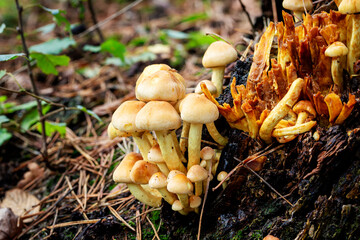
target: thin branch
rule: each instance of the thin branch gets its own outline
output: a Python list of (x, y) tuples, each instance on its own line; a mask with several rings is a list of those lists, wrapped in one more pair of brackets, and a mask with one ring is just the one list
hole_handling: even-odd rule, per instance
[(245, 5), (243, 4), (242, 0), (239, 0), (239, 2), (243, 10), (247, 17), (250, 24), (252, 28), (252, 32), (254, 36), (255, 34), (255, 27), (254, 23), (253, 23), (249, 13), (246, 9)]
[(278, 17), (277, 13), (276, 0), (271, 0), (272, 4), (272, 9), (274, 22), (277, 23), (278, 23)]
[(93, 4), (92, 0), (88, 0), (88, 5), (90, 12), (92, 21), (94, 25), (95, 27), (96, 25), (96, 29), (95, 29), (98, 35), (101, 42), (104, 42), (104, 38), (102, 33), (98, 25), (98, 24), (95, 12), (93, 6)]
[(143, 1), (144, 0), (138, 0), (128, 5), (122, 9), (112, 15), (89, 28), (85, 31), (82, 33), (78, 35), (78, 39), (79, 38), (83, 37), (91, 32), (92, 32), (98, 28), (102, 28), (101, 27), (109, 22), (115, 18), (121, 15), (130, 9), (134, 7)]
[[(20, 34), (23, 48), (24, 51), (26, 56), (26, 63), (28, 70), (28, 72), (33, 90), (33, 91), (35, 95), (39, 95), (38, 92), (37, 86), (36, 86), (32, 70), (29, 59), (29, 53), (24, 35), (24, 31), (22, 15), (23, 9), (20, 5), (18, 0), (15, 0), (16, 5), (18, 13), (18, 17), (19, 25), (17, 28), (18, 33)], [(42, 153), (43, 159), (48, 167), (51, 169), (50, 163), (48, 162), (47, 141), (45, 125), (45, 119), (40, 120), (42, 131), (43, 145), (41, 153)], [(42, 110), (42, 106), (41, 101), (37, 98), (36, 97), (37, 104), (37, 108), (40, 119), (43, 115)]]

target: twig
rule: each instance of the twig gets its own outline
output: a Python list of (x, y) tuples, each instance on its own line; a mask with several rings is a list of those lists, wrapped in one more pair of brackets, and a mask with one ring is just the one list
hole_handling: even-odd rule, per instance
[(199, 221), (198, 231), (197, 240), (200, 240), (201, 231), (202, 219), (205, 205), (209, 189), (210, 178), (212, 169), (212, 165), (210, 163), (210, 166), (208, 172), (207, 182), (206, 189), (204, 196), (204, 197), (201, 210)]
[(90, 220), (85, 220), (75, 221), (63, 223), (58, 224), (46, 227), (49, 229), (52, 229), (62, 227), (77, 225), (87, 224), (91, 224), (96, 223), (102, 220), (103, 219), (94, 219)]
[(79, 37), (77, 38), (81, 38), (83, 37), (89, 33), (97, 29), (97, 28), (101, 28), (101, 27), (109, 22), (115, 18), (119, 16), (127, 11), (132, 8), (139, 4), (139, 3), (143, 1), (144, 0), (138, 0), (128, 5), (122, 9), (105, 19), (101, 21), (89, 28), (85, 31), (77, 36)]
[(148, 217), (147, 215), (146, 217), (147, 221), (148, 221), (152, 228), (157, 239), (160, 240), (160, 238), (156, 229), (154, 225)]
[(271, 0), (272, 4), (272, 9), (274, 22), (277, 23), (278, 21), (277, 9), (276, 4), (276, 0)]
[[(17, 28), (18, 33), (20, 34), (23, 48), (24, 51), (26, 56), (26, 62), (30, 79), (34, 94), (39, 96), (37, 87), (35, 83), (33, 74), (29, 58), (30, 60), (29, 52), (26, 43), (24, 35), (23, 21), (22, 16), (23, 9), (20, 5), (18, 0), (15, 0), (16, 5), (18, 13), (18, 17), (19, 25)], [(47, 142), (45, 122), (45, 118), (40, 121), (42, 130), (43, 145), (41, 153), (43, 157), (43, 159), (46, 164), (48, 168), (52, 169), (52, 167), (49, 161), (48, 162)], [(36, 97), (37, 104), (37, 108), (40, 119), (43, 115), (42, 110), (42, 106), (41, 101), (37, 98)]]
[(114, 216), (123, 223), (129, 228), (133, 231), (135, 232), (136, 230), (125, 221), (117, 211), (116, 213), (116, 210), (110, 206), (108, 206), (109, 209)]
[(141, 222), (139, 216), (140, 218), (140, 214), (139, 210), (136, 210), (136, 238), (137, 240), (141, 240), (142, 239), (141, 226)]
[(245, 5), (243, 4), (242, 0), (239, 0), (239, 2), (243, 10), (247, 17), (250, 24), (252, 28), (252, 32), (254, 36), (255, 34), (255, 27), (250, 16), (250, 15), (246, 9)]
[(97, 18), (96, 20), (96, 15), (94, 10), (92, 0), (88, 0), (88, 5), (90, 12), (92, 21), (93, 21), (94, 26), (96, 26), (96, 29), (95, 29), (99, 37), (101, 42), (104, 42), (104, 38), (102, 33), (98, 25)]

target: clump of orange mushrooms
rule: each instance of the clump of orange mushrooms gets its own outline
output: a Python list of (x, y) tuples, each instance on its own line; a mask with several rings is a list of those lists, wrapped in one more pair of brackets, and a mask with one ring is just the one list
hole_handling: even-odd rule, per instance
[[(303, 20), (301, 25), (296, 26), (293, 17), (287, 13), (283, 13), (284, 22), (269, 24), (256, 46), (246, 85), (236, 85), (236, 79), (231, 80), (230, 89), (233, 100), (232, 106), (228, 103), (220, 105), (216, 99), (223, 91), (223, 77), (225, 66), (237, 59), (237, 52), (231, 45), (222, 41), (217, 41), (210, 45), (203, 58), (203, 67), (212, 68), (212, 79), (201, 81), (197, 87), (195, 93), (186, 94), (185, 80), (177, 71), (165, 64), (156, 64), (146, 67), (136, 82), (135, 94), (137, 99), (122, 103), (114, 113), (108, 128), (108, 134), (111, 139), (118, 137), (132, 137), (140, 152), (127, 154), (114, 172), (114, 181), (127, 184), (130, 191), (138, 200), (150, 206), (160, 206), (163, 199), (172, 206), (173, 210), (185, 215), (191, 212), (197, 212), (206, 188), (208, 179), (217, 178), (220, 182), (228, 175), (225, 171), (215, 176), (221, 152), (229, 139), (218, 132), (215, 122), (221, 114), (232, 128), (236, 128), (248, 133), (250, 137), (270, 144), (275, 140), (281, 143), (292, 141), (300, 134), (312, 131), (316, 125), (328, 126), (342, 124), (350, 115), (356, 102), (355, 96), (344, 92), (344, 71), (354, 75), (354, 65), (360, 58), (360, 15), (354, 13), (360, 12), (360, 6), (352, 4), (350, 0), (336, 1), (340, 10), (311, 15), (304, 13), (312, 8), (311, 1), (299, 1), (294, 5), (294, 1), (284, 1), (284, 6), (302, 16)], [(215, 148), (206, 145), (202, 138), (202, 130), (205, 125), (212, 138)], [(252, 167), (257, 170), (261, 170), (265, 157), (261, 163)], [(320, 138), (319, 133), (315, 130), (313, 134), (315, 141)], [(175, 133), (179, 128), (181, 133), (180, 137)]]

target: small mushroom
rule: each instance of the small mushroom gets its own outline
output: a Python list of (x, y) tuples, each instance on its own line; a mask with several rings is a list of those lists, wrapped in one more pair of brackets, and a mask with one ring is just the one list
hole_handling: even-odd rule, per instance
[(195, 195), (191, 195), (193, 196), (190, 196), (189, 200), (189, 204), (191, 208), (195, 209), (199, 207), (200, 206), (202, 201), (201, 197)]
[(211, 94), (211, 95), (216, 96), (217, 92), (217, 89), (213, 82), (209, 80), (203, 80), (199, 82), (196, 87), (194, 91), (195, 93), (199, 94), (203, 94), (202, 87), (201, 89), (201, 84), (205, 84), (208, 90)]
[[(294, 15), (299, 19), (302, 19), (302, 15), (304, 11), (309, 11), (313, 8), (313, 4), (311, 0), (284, 0), (282, 4), (283, 6), (283, 8), (293, 11)], [(294, 20), (297, 21), (297, 19)]]
[(343, 69), (345, 68), (346, 60), (346, 56), (348, 53), (348, 49), (345, 45), (344, 43), (338, 41), (333, 43), (330, 46), (329, 45), (325, 51), (325, 56), (333, 58), (332, 59), (331, 68), (331, 72), (333, 81), (340, 90), (341, 91), (343, 87)]
[[(222, 171), (217, 175), (217, 179), (220, 183), (222, 181), (227, 177), (228, 173), (226, 171)], [(227, 186), (227, 181), (230, 179), (226, 179), (222, 184), (222, 187), (224, 190)]]
[(214, 104), (203, 95), (193, 93), (187, 95), (183, 100), (180, 106), (181, 116), (182, 119), (190, 124), (188, 143), (188, 164), (187, 168), (190, 169), (194, 165), (198, 165), (200, 162), (200, 150), (201, 144), (202, 128), (203, 124), (214, 122), (219, 116), (219, 111), (215, 104)]
[(145, 190), (141, 187), (141, 185), (133, 183), (133, 182), (130, 177), (130, 174), (131, 170), (136, 162), (142, 159), (142, 158), (141, 154), (136, 153), (132, 152), (133, 153), (128, 153), (115, 170), (113, 174), (113, 180), (117, 183), (126, 183), (129, 190), (135, 197), (137, 199), (147, 205), (154, 207), (159, 207), (161, 204), (161, 198), (158, 197)]
[(170, 179), (168, 180), (167, 189), (169, 192), (177, 194), (178, 197), (181, 203), (184, 208), (188, 208), (189, 206), (189, 202), (188, 195), (193, 193), (193, 185), (189, 179), (183, 174), (177, 174)]
[(107, 133), (110, 139), (112, 140), (116, 138), (117, 137), (127, 137), (131, 136), (131, 134), (126, 132), (121, 131), (117, 129), (113, 126), (112, 122), (110, 122), (107, 129)]
[(222, 93), (224, 71), (227, 64), (234, 62), (237, 58), (237, 53), (235, 49), (229, 44), (223, 41), (217, 41), (210, 44), (203, 57), (202, 63), (205, 68), (212, 68), (212, 77), (211, 81), (213, 82), (216, 87), (217, 91), (216, 98)]
[(169, 170), (165, 162), (165, 161), (162, 156), (160, 148), (158, 144), (155, 144), (150, 150), (148, 154), (148, 161), (157, 165), (161, 172), (166, 176), (169, 174)]
[(297, 78), (291, 85), (288, 91), (285, 95), (277, 104), (271, 111), (264, 121), (260, 128), (259, 134), (261, 139), (263, 139), (266, 143), (270, 144), (272, 141), (272, 132), (274, 128), (278, 123), (282, 119), (286, 116), (293, 106), (297, 101), (301, 93), (305, 83), (302, 78)]
[(194, 165), (188, 170), (187, 177), (189, 180), (195, 184), (195, 195), (197, 196), (201, 196), (203, 187), (202, 184), (203, 181), (207, 179), (208, 173), (204, 168), (199, 165)]
[(177, 200), (176, 195), (171, 193), (167, 190), (167, 180), (166, 176), (162, 173), (160, 172), (156, 172), (158, 173), (153, 174), (150, 179), (148, 184), (151, 188), (156, 189), (158, 190), (166, 202), (167, 202), (171, 205)]
[(339, 2), (341, 3), (336, 5), (338, 5), (338, 11), (343, 14), (352, 14), (360, 12), (360, 1), (356, 0), (343, 0)]
[(149, 181), (152, 175), (158, 172), (159, 172), (159, 168), (154, 164), (143, 160), (138, 160), (134, 165), (131, 170), (130, 173), (130, 178), (134, 183), (139, 184), (148, 184)]
[(205, 146), (205, 147), (201, 149), (200, 154), (200, 158), (204, 161), (206, 162), (206, 170), (209, 170), (211, 166), (212, 167), (212, 171), (213, 175), (215, 173), (213, 165), (214, 167), (216, 160), (216, 153), (214, 149), (208, 146)]
[[(346, 20), (347, 29), (346, 38), (347, 38), (346, 43), (347, 48), (348, 46), (347, 63), (347, 69), (350, 75), (351, 75), (355, 74), (354, 67), (355, 62), (360, 59), (360, 43), (359, 45), (360, 39), (360, 15), (358, 14), (348, 14)], [(355, 12), (359, 12), (359, 7), (356, 7), (354, 11)], [(355, 1), (357, 3), (352, 5), (355, 6), (359, 5), (359, 1)]]

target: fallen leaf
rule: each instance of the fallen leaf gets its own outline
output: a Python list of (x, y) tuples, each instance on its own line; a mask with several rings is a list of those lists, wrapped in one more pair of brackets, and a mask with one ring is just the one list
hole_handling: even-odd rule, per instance
[(10, 208), (0, 208), (0, 240), (2, 240), (13, 239), (20, 231), (22, 227), (22, 223), (20, 221), (18, 226), (18, 218), (13, 212)]
[[(32, 207), (36, 205), (40, 202), (33, 194), (32, 196), (32, 194), (17, 188), (9, 190), (5, 193), (5, 197), (2, 202), (1, 201), (0, 207), (6, 208), (6, 207), (11, 209), (14, 213), (16, 215), (22, 217), (26, 212), (27, 216), (29, 214), (35, 214), (39, 212), (40, 210), (40, 206)], [(23, 221), (26, 222), (30, 222), (34, 219), (32, 218), (28, 218)]]

